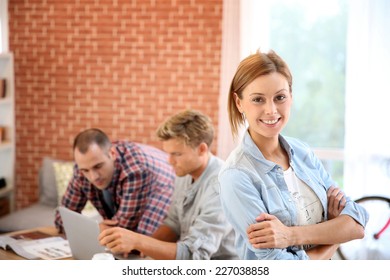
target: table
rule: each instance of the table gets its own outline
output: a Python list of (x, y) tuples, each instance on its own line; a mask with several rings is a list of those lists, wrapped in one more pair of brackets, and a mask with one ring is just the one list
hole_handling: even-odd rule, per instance
[[(49, 226), (45, 227), (41, 227), (25, 230), (18, 231), (5, 234), (8, 235), (21, 234), (36, 231), (40, 231), (47, 234), (54, 236), (59, 236), (57, 229), (53, 226)], [(0, 260), (24, 260), (26, 259), (22, 257), (13, 252), (10, 248), (9, 250), (4, 250), (0, 248)], [(72, 258), (65, 258), (68, 259), (74, 259)]]

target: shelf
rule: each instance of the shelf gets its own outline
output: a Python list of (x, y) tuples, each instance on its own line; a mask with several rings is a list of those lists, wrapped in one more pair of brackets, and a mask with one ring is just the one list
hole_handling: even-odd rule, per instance
[(0, 83), (0, 125), (2, 132), (0, 133), (3, 141), (0, 141), (0, 177), (6, 178), (7, 182), (7, 187), (0, 189), (0, 197), (9, 197), (10, 207), (12, 211), (14, 202), (13, 196), (15, 181), (15, 117), (14, 78), (14, 73), (13, 54), (9, 52), (7, 53), (0, 53), (0, 79), (4, 79), (6, 81), (5, 90), (5, 94), (2, 93), (2, 83)]

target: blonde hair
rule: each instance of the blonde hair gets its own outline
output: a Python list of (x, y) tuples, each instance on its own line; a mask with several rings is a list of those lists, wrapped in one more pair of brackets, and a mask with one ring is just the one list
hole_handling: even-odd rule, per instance
[(214, 129), (211, 121), (209, 117), (198, 111), (192, 110), (185, 110), (169, 118), (162, 124), (161, 124), (156, 133), (160, 140), (164, 141), (176, 138), (183, 140), (185, 144), (194, 148), (198, 146), (202, 143), (206, 143), (209, 148), (212, 143), (214, 135)]
[(241, 61), (232, 80), (229, 92), (228, 101), (228, 111), (230, 124), (233, 137), (236, 138), (238, 134), (239, 127), (245, 123), (245, 119), (238, 109), (236, 105), (234, 94), (237, 94), (238, 98), (242, 99), (242, 95), (245, 88), (253, 81), (260, 76), (267, 75), (276, 72), (282, 74), (288, 81), (290, 93), (292, 90), (292, 76), (288, 66), (285, 61), (272, 50), (267, 53), (263, 53), (258, 51), (254, 54), (250, 55)]

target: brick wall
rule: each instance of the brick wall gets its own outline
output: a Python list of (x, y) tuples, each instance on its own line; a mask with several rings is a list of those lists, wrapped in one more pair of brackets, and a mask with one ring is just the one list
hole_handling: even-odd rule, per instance
[(84, 128), (98, 127), (104, 130), (114, 139), (126, 139), (162, 147), (154, 134), (158, 125), (167, 116), (185, 108), (192, 108), (201, 110), (210, 116), (217, 129), (221, 38), (222, 0), (132, 0), (105, 0), (43, 1), (33, 0), (17, 1), (9, 0), (10, 49), (14, 54), (15, 64), (16, 128), (16, 208), (23, 208), (38, 199), (37, 173), (43, 157), (48, 156), (67, 160), (72, 159), (71, 147), (74, 135)]

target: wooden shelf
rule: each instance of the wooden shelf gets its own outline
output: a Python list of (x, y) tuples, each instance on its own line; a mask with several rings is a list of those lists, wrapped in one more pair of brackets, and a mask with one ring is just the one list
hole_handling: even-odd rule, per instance
[(0, 79), (4, 79), (6, 80), (4, 97), (2, 93), (0, 100), (0, 126), (2, 128), (2, 141), (0, 141), (0, 177), (6, 178), (7, 182), (7, 187), (0, 189), (0, 198), (3, 201), (8, 201), (10, 206), (11, 212), (13, 208), (14, 198), (15, 168), (15, 115), (14, 82), (14, 73), (13, 54), (9, 51), (4, 53), (0, 53)]

